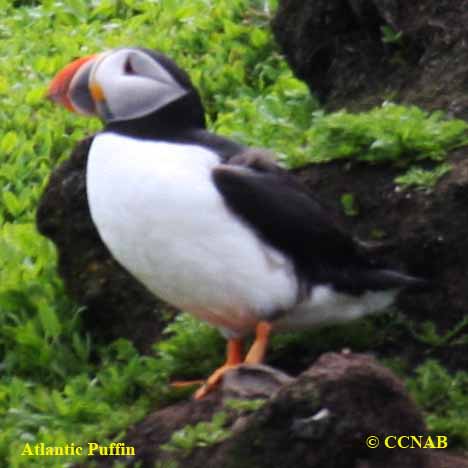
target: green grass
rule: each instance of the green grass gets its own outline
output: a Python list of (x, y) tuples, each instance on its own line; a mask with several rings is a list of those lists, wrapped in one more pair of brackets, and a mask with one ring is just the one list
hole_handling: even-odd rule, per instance
[[(154, 357), (140, 356), (127, 341), (119, 341), (108, 347), (96, 347), (82, 329), (80, 310), (66, 295), (56, 272), (56, 252), (50, 243), (37, 234), (34, 224), (35, 209), (51, 170), (67, 157), (76, 142), (101, 127), (98, 121), (79, 117), (54, 106), (43, 98), (48, 83), (56, 71), (76, 57), (120, 45), (142, 45), (164, 51), (189, 72), (201, 93), (211, 129), (250, 144), (274, 149), (286, 166), (293, 167), (340, 158), (375, 163), (391, 163), (406, 168), (426, 158), (442, 163), (448, 151), (466, 142), (466, 123), (444, 120), (441, 114), (428, 114), (417, 108), (389, 105), (358, 115), (341, 112), (325, 115), (304, 84), (295, 79), (275, 46), (268, 25), (275, 7), (275, 0), (161, 0), (115, 0), (19, 1), (0, 0), (0, 331), (0, 466), (18, 467), (41, 466), (64, 466), (64, 459), (26, 459), (19, 454), (25, 442), (57, 445), (74, 442), (117, 440), (128, 425), (149, 411), (174, 399), (166, 384), (169, 376), (192, 378), (204, 375), (222, 360), (223, 342), (217, 332), (187, 316), (182, 316), (169, 328), (167, 338), (156, 346)], [(350, 214), (355, 208), (349, 197), (342, 201)], [(447, 374), (445, 381), (460, 379)], [(277, 348), (287, 352), (278, 340)]]
[(163, 450), (171, 452), (183, 452), (186, 456), (194, 449), (198, 447), (207, 447), (221, 442), (230, 436), (231, 432), (224, 427), (228, 418), (226, 412), (218, 412), (213, 417), (211, 421), (207, 422), (200, 422), (194, 425), (188, 425), (173, 433), (169, 442), (161, 446)]
[[(427, 160), (442, 161), (450, 150), (468, 143), (467, 124), (461, 120), (446, 120), (441, 112), (429, 113), (417, 107), (398, 105), (387, 102), (371, 111), (354, 114), (344, 111), (328, 114), (316, 111), (313, 125), (306, 131), (310, 144), (309, 148), (315, 162), (325, 162), (339, 158), (370, 162), (395, 162), (401, 166), (416, 161)], [(298, 161), (299, 165), (305, 161)]]
[(414, 187), (429, 189), (435, 187), (439, 180), (453, 169), (452, 165), (448, 163), (441, 163), (431, 170), (426, 170), (416, 166), (411, 167), (406, 173), (396, 178), (395, 181), (398, 185), (405, 188)]
[(467, 445), (468, 425), (468, 400), (467, 396), (468, 382), (468, 372), (459, 371), (453, 375), (448, 372), (437, 361), (429, 360), (416, 370), (416, 375), (408, 380), (407, 385), (408, 389), (427, 416), (426, 421), (429, 429), (433, 435), (444, 435), (448, 436), (449, 447), (452, 448)]

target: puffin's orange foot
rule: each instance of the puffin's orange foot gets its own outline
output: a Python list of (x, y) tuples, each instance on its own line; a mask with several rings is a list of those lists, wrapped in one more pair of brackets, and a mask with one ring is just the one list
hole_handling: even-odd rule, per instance
[(240, 339), (229, 339), (227, 346), (227, 358), (225, 364), (214, 371), (211, 375), (195, 393), (194, 395), (194, 399), (199, 400), (203, 398), (217, 388), (226, 372), (238, 366), (243, 360), (243, 341)]
[(213, 372), (213, 373), (195, 393), (194, 395), (194, 399), (199, 400), (203, 398), (217, 388), (221, 382), (225, 374), (236, 367), (240, 364), (225, 364)]
[(242, 340), (228, 340), (228, 350), (226, 363), (215, 371), (208, 379), (204, 385), (193, 395), (196, 400), (201, 399), (218, 387), (223, 378), (225, 373), (235, 368), (243, 362), (247, 364), (258, 364), (263, 362), (272, 328), (271, 324), (267, 322), (259, 322), (256, 327), (256, 337), (244, 361), (242, 359)]

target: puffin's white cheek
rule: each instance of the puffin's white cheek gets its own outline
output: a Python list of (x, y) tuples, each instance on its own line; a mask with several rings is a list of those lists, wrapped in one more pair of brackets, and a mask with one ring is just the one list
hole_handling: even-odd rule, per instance
[(152, 113), (185, 95), (187, 91), (175, 83), (168, 84), (147, 78), (135, 76), (123, 76), (107, 83), (103, 83), (103, 87), (106, 97), (107, 105), (112, 116), (113, 120), (126, 120), (138, 118)]

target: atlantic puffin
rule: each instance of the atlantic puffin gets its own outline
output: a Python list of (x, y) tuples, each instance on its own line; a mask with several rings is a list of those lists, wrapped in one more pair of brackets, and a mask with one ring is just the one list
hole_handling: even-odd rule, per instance
[[(204, 110), (199, 94), (186, 73), (164, 54), (139, 47), (122, 47), (75, 60), (58, 73), (49, 86), (48, 97), (78, 114), (100, 117), (104, 124), (103, 130), (94, 135), (87, 158), (87, 195), (92, 219), (103, 241), (117, 261), (159, 298), (217, 327), (227, 340), (227, 359), (194, 394), (200, 399), (217, 386), (227, 371), (242, 363), (256, 364), (263, 362), (271, 332), (298, 329), (351, 320), (386, 309), (404, 287), (419, 288), (425, 286), (425, 280), (383, 267), (362, 245), (335, 223), (332, 216), (300, 182), (276, 163), (274, 156), (267, 150), (252, 148), (207, 131)], [(255, 339), (249, 351), (243, 355), (243, 339), (254, 332)]]

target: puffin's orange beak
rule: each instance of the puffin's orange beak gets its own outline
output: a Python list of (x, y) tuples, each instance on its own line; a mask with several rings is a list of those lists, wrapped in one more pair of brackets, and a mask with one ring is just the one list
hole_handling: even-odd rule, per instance
[(76, 110), (73, 106), (68, 95), (70, 84), (77, 71), (86, 63), (96, 58), (96, 54), (92, 54), (78, 59), (69, 64), (56, 74), (49, 86), (47, 94), (47, 97), (58, 104), (62, 105), (70, 111), (76, 112)]

